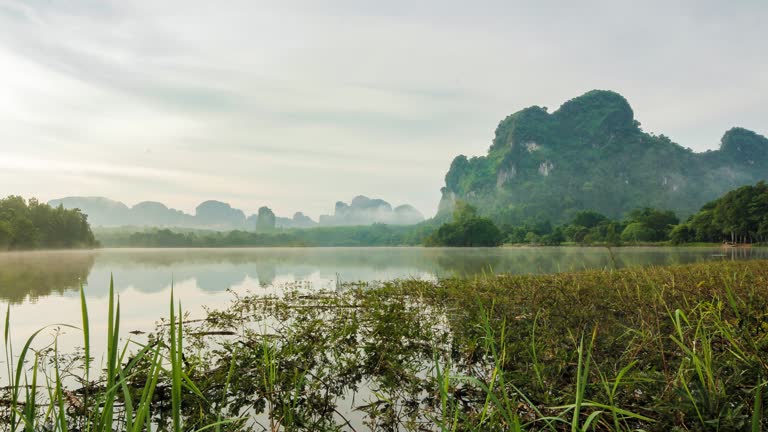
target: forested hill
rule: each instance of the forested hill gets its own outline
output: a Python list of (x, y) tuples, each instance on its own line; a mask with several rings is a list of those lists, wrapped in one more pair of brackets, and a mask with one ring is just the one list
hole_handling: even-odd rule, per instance
[(545, 107), (533, 106), (510, 115), (499, 124), (487, 156), (468, 158), (462, 155), (454, 159), (445, 178), (439, 216), (449, 215), (454, 201), (459, 198), (476, 206), (499, 223), (517, 224), (534, 220), (567, 221), (582, 209), (595, 210), (611, 217), (621, 217), (636, 207), (651, 207), (674, 210), (680, 217), (692, 214), (707, 202), (734, 188), (768, 178), (768, 139), (744, 128), (734, 128), (724, 133), (719, 150), (696, 153), (673, 142), (666, 136), (649, 134), (642, 130), (627, 100), (616, 92), (595, 90), (567, 102), (551, 114)]

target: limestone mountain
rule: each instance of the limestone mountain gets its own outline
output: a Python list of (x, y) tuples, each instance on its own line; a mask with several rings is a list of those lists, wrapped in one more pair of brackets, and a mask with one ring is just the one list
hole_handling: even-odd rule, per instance
[(145, 201), (130, 207), (121, 202), (102, 197), (79, 197), (75, 196), (52, 200), (48, 203), (55, 207), (60, 205), (67, 209), (79, 208), (86, 216), (93, 227), (109, 227), (130, 226), (196, 228), (223, 230), (271, 231), (273, 229), (310, 228), (320, 225), (367, 225), (378, 223), (403, 225), (421, 222), (424, 218), (422, 214), (412, 206), (406, 204), (393, 208), (388, 202), (378, 199), (372, 199), (362, 196), (355, 197), (349, 205), (342, 202), (336, 203), (334, 215), (323, 215), (319, 223), (301, 212), (296, 212), (292, 218), (276, 216), (268, 207), (259, 208), (259, 213), (247, 216), (242, 210), (234, 208), (229, 203), (213, 200), (205, 201), (196, 207), (194, 215), (170, 208), (159, 202)]
[(77, 208), (87, 215), (89, 223), (93, 226), (115, 226), (133, 224), (133, 218), (130, 207), (121, 202), (112, 200), (104, 197), (80, 197), (76, 196), (51, 200), (47, 203), (53, 207), (62, 206), (67, 209), (72, 209)]
[(381, 199), (373, 199), (360, 195), (353, 198), (349, 204), (341, 201), (336, 203), (333, 215), (321, 215), (319, 219), (320, 225), (369, 225), (375, 223), (379, 223), (395, 225), (407, 225), (419, 223), (424, 220), (423, 215), (413, 207), (409, 205), (402, 205), (393, 209), (391, 204)]
[(282, 217), (277, 217), (276, 222), (276, 227), (281, 228), (309, 228), (314, 227), (318, 225), (318, 223), (309, 217), (305, 215), (301, 212), (295, 212), (292, 218)]
[(257, 215), (252, 215), (247, 218), (242, 210), (234, 208), (229, 204), (224, 202), (213, 200), (204, 201), (196, 207), (194, 214), (187, 214), (182, 211), (170, 208), (160, 202), (148, 201), (141, 202), (131, 207), (121, 202), (102, 197), (68, 197), (49, 201), (49, 205), (56, 206), (62, 205), (66, 209), (78, 208), (87, 215), (91, 225), (98, 227), (138, 226), (147, 227), (165, 227), (198, 228), (221, 230), (255, 230)]
[(487, 155), (469, 158), (462, 154), (454, 159), (445, 178), (438, 218), (447, 217), (456, 199), (466, 200), (500, 223), (516, 224), (531, 221), (565, 222), (580, 210), (595, 210), (611, 217), (621, 217), (633, 209), (646, 206), (672, 210), (683, 217), (693, 213), (707, 202), (734, 188), (768, 178), (768, 139), (744, 128), (733, 128), (723, 135), (719, 150), (698, 153), (674, 143), (667, 136), (644, 133), (625, 97), (611, 91), (595, 90), (568, 101), (551, 114), (545, 107), (531, 106), (511, 115), (499, 123)]
[(181, 226), (188, 225), (193, 223), (193, 217), (179, 210), (169, 208), (160, 202), (148, 201), (144, 201), (133, 206), (126, 216), (131, 223), (140, 226), (154, 225), (159, 226)]
[(229, 204), (219, 201), (213, 200), (209, 200), (202, 203), (196, 207), (195, 218), (197, 222), (204, 226), (223, 229), (232, 228), (241, 228), (245, 227), (246, 217), (242, 210), (232, 208)]

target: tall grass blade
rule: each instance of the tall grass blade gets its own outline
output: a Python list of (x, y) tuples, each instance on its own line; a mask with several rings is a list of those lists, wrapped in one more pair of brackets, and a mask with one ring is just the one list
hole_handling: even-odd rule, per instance
[[(172, 384), (172, 413), (171, 411), (174, 432), (181, 432), (181, 388), (182, 384), (181, 371), (181, 354), (179, 351), (181, 347), (182, 327), (183, 316), (179, 317), (178, 329), (177, 327), (175, 310), (174, 305), (174, 289), (172, 285), (171, 291), (170, 312), (170, 353)], [(181, 307), (179, 312), (181, 315)]]
[(764, 383), (759, 383), (755, 390), (755, 397), (753, 409), (753, 413), (751, 421), (751, 428), (752, 432), (761, 432), (762, 414), (762, 390), (764, 386)]
[(24, 365), (27, 354), (29, 351), (32, 343), (41, 332), (50, 327), (64, 327), (76, 329), (76, 327), (65, 324), (56, 324), (43, 327), (34, 332), (27, 340), (21, 352), (16, 366), (15, 375), (11, 384), (11, 411), (10, 420), (11, 430), (15, 431), (18, 427), (21, 420), (17, 419), (21, 378), (24, 370)]
[(37, 391), (37, 384), (39, 361), (39, 355), (36, 351), (32, 372), (32, 384), (26, 393), (26, 399), (27, 403), (25, 407), (25, 432), (35, 432), (35, 422), (37, 413), (36, 409)]
[(123, 394), (124, 405), (125, 415), (125, 431), (133, 430), (133, 423), (134, 409), (133, 402), (130, 391), (128, 387), (126, 378), (122, 369), (120, 369), (119, 372), (120, 383), (122, 388)]
[(589, 372), (592, 348), (597, 334), (597, 327), (593, 331), (591, 340), (588, 348), (585, 354), (584, 349), (584, 335), (581, 336), (578, 351), (577, 376), (577, 382), (575, 400), (573, 407), (573, 416), (571, 426), (572, 432), (579, 432), (582, 430), (580, 426), (580, 416), (589, 379)]
[[(90, 379), (90, 330), (88, 310), (83, 286), (81, 282), (80, 287), (80, 300), (84, 349), (84, 384), (83, 407), (89, 407)], [(90, 423), (86, 417), (86, 431), (90, 430)]]
[(111, 275), (110, 280), (108, 310), (107, 360), (107, 378), (105, 399), (101, 419), (100, 430), (105, 431), (111, 430), (113, 423), (115, 397), (116, 397), (117, 360), (119, 336), (120, 308), (119, 298), (115, 303), (114, 286), (114, 281)]
[(61, 379), (59, 363), (58, 348), (58, 337), (54, 343), (54, 357), (55, 381), (55, 390), (58, 407), (58, 412), (57, 419), (59, 427), (59, 432), (68, 432), (64, 400), (64, 396)]
[(237, 350), (233, 350), (229, 368), (224, 385), (222, 395), (222, 399), (218, 407), (217, 418), (217, 423), (215, 427), (215, 432), (221, 432), (222, 409), (226, 404), (227, 400), (227, 396), (231, 380), (234, 374), (236, 364), (237, 354)]
[(146, 420), (146, 430), (150, 432), (151, 428), (150, 420), (151, 418), (150, 412), (151, 404), (158, 380), (161, 367), (160, 349), (160, 345), (155, 346), (154, 355), (147, 374), (147, 379), (140, 399), (136, 409), (136, 416), (134, 419), (131, 432), (141, 432)]

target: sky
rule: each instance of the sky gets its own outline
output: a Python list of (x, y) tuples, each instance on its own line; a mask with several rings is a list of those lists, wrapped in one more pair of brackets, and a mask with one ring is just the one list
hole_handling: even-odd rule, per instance
[(362, 194), (387, 200), (394, 205), (410, 203), (429, 217), (435, 213), (446, 171), (456, 154), (485, 155), (500, 119), (532, 104), (555, 109), (567, 100), (595, 88), (615, 90), (628, 99), (645, 131), (667, 135), (675, 142), (698, 151), (717, 148), (723, 132), (738, 125), (768, 136), (768, 1), (581, 1), (329, 0), (325, 1), (71, 0), (0, 1), (0, 195), (19, 195), (47, 200), (67, 196), (105, 196), (131, 204), (151, 199), (191, 213), (199, 202), (215, 198), (250, 213), (267, 204), (279, 215), (332, 213), (335, 202)]

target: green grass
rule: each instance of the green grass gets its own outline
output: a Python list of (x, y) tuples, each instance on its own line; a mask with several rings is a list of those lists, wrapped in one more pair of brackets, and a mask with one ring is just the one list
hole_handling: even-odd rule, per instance
[[(282, 296), (240, 295), (225, 309), (210, 312), (202, 322), (185, 322), (181, 306), (171, 293), (168, 317), (144, 345), (120, 339), (120, 298), (110, 289), (107, 329), (109, 337), (100, 376), (91, 377), (90, 325), (85, 293), (81, 290), (83, 351), (73, 364), (54, 341), (50, 349), (33, 349), (43, 329), (30, 336), (16, 358), (11, 345), (12, 311), (6, 312), (5, 341), (8, 383), (7, 405), (0, 408), (0, 429), (16, 431), (230, 431), (239, 430), (332, 431), (336, 430), (483, 431), (705, 431), (762, 430), (766, 428), (764, 400), (768, 360), (768, 261), (753, 261), (594, 271), (538, 276), (501, 275), (436, 281), (404, 280), (331, 292), (286, 291)], [(63, 379), (75, 376), (77, 385)]]
[[(3, 430), (32, 432), (41, 431), (59, 432), (76, 431), (110, 432), (114, 430), (138, 432), (151, 429), (157, 386), (163, 376), (171, 376), (173, 430), (177, 432), (183, 430), (181, 407), (182, 386), (202, 396), (186, 375), (182, 362), (183, 330), (180, 304), (178, 322), (175, 315), (173, 293), (170, 302), (171, 337), (169, 346), (159, 339), (147, 344), (136, 344), (137, 348), (128, 362), (126, 355), (134, 342), (128, 341), (120, 347), (120, 301), (115, 296), (113, 280), (110, 281), (107, 328), (107, 343), (105, 373), (97, 382), (90, 382), (91, 353), (90, 325), (84, 291), (82, 286), (80, 292), (84, 351), (81, 358), (83, 378), (80, 396), (64, 387), (63, 376), (73, 370), (62, 370), (57, 337), (53, 342), (53, 352), (49, 359), (53, 365), (52, 373), (41, 361), (41, 353), (33, 348), (35, 341), (45, 329), (56, 327), (78, 328), (64, 323), (42, 328), (28, 338), (18, 358), (14, 358), (10, 335), (11, 324), (10, 307), (6, 313), (4, 339), (6, 357), (9, 400), (8, 410), (0, 420)], [(38, 382), (40, 374), (44, 375), (46, 395), (40, 395)], [(214, 428), (231, 422), (221, 418), (206, 427)], [(28, 356), (34, 351), (34, 360), (27, 365)], [(136, 388), (137, 376), (142, 385)], [(27, 379), (29, 372), (32, 376), (30, 385)], [(136, 390), (140, 390), (136, 399)]]

